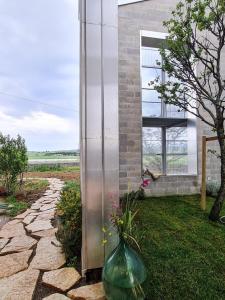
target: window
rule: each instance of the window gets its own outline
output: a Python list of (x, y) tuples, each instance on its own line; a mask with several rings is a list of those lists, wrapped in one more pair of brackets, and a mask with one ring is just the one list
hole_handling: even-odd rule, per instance
[(150, 84), (157, 79), (162, 82), (167, 82), (167, 75), (162, 69), (162, 59), (159, 50), (162, 40), (156, 38), (156, 33), (151, 33), (152, 37), (147, 36), (142, 36), (141, 55), (141, 71), (142, 107), (143, 129), (142, 133), (143, 147), (142, 153), (143, 155), (143, 168), (147, 168), (154, 174), (176, 175), (187, 174), (197, 174), (197, 169), (196, 126), (194, 120), (183, 111), (171, 104), (166, 104), (154, 88), (154, 84)]
[(173, 105), (169, 104), (166, 105), (163, 101), (161, 101), (160, 97), (154, 89), (154, 84), (150, 84), (157, 79), (159, 82), (163, 82), (167, 81), (167, 75), (162, 70), (162, 59), (158, 48), (146, 47), (142, 47), (141, 56), (141, 66), (142, 88), (142, 113), (143, 117), (151, 117), (184, 118), (185, 116), (185, 112), (177, 107)]
[(149, 128), (145, 127), (144, 129), (143, 127), (143, 165), (146, 167), (151, 166), (151, 171), (156, 174), (161, 174), (163, 169), (162, 166), (162, 129), (160, 128)]

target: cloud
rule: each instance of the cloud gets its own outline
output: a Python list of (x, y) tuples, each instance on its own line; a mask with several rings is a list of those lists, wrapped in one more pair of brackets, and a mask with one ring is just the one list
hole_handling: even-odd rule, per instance
[[(26, 138), (30, 148), (48, 149), (70, 148), (77, 148), (79, 143), (79, 116), (77, 112), (79, 108), (79, 35), (78, 8), (78, 0), (40, 0), (36, 1), (20, 0), (18, 6), (18, 0), (0, 0), (0, 40), (2, 41), (0, 49), (0, 129), (6, 133), (16, 134), (18, 132)], [(60, 110), (55, 106), (67, 108)], [(33, 100), (29, 102), (22, 97)], [(41, 106), (40, 101), (47, 104)]]
[(0, 128), (3, 134), (9, 134), (14, 137), (20, 134), (26, 140), (26, 144), (29, 150), (34, 150), (39, 151), (44, 150), (77, 149), (79, 145), (79, 126), (78, 122), (74, 122), (74, 118), (63, 118), (54, 114), (48, 113), (41, 111), (33, 111), (30, 113), (23, 116), (18, 117), (11, 115), (11, 113), (4, 108), (0, 107)]
[(43, 134), (43, 135), (52, 133), (53, 134), (65, 134), (72, 131), (71, 130), (74, 126), (73, 120), (66, 119), (53, 114), (47, 113), (42, 111), (38, 111), (32, 112), (28, 115), (20, 117), (15, 117), (1, 110), (0, 113), (0, 127), (5, 134), (10, 134), (14, 136), (21, 133)]

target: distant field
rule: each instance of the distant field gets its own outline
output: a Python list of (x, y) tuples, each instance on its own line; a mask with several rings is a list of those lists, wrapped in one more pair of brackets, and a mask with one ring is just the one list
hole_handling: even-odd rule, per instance
[(48, 151), (40, 152), (32, 151), (28, 151), (28, 157), (29, 161), (47, 161), (51, 160), (56, 161), (68, 161), (79, 162), (80, 159), (79, 152), (70, 150), (72, 151)]

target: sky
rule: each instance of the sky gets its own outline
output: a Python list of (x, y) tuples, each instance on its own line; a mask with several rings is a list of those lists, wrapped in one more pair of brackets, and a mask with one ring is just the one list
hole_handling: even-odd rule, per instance
[(79, 43), (78, 0), (0, 0), (0, 132), (14, 136), (20, 133), (25, 139), (28, 150), (36, 151), (77, 149), (79, 145)]

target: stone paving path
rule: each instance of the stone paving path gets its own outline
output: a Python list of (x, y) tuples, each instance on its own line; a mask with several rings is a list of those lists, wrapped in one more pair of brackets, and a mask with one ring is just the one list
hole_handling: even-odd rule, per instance
[[(81, 276), (74, 268), (64, 267), (66, 262), (64, 253), (62, 253), (61, 246), (55, 236), (57, 229), (53, 225), (53, 220), (55, 216), (56, 205), (60, 197), (60, 193), (64, 183), (60, 179), (48, 178), (49, 183), (49, 187), (42, 197), (37, 200), (30, 208), (7, 223), (0, 229), (0, 300), (33, 300), (37, 282), (41, 279), (42, 284), (47, 286), (53, 288), (53, 294), (43, 299), (50, 300), (77, 299), (100, 300), (105, 299), (103, 288), (101, 283), (85, 286), (79, 288), (73, 289), (74, 285), (80, 280)], [(55, 289), (60, 293), (54, 293)]]

